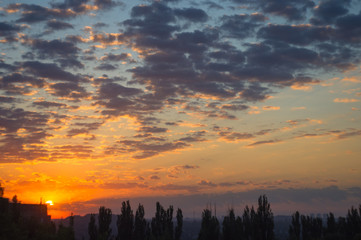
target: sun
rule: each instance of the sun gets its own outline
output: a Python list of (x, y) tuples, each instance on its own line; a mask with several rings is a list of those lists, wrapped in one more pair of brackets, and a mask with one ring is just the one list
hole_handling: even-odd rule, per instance
[(48, 200), (47, 202), (46, 200), (46, 204), (50, 205), (50, 206), (54, 205), (52, 200)]

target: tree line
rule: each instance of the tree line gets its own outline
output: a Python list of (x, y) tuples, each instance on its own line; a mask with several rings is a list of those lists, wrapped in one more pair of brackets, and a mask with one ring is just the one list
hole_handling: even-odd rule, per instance
[[(179, 240), (181, 239), (183, 223), (183, 217), (182, 210), (178, 207), (176, 214), (176, 226), (174, 226), (173, 219), (173, 215), (174, 209), (172, 205), (166, 210), (158, 201), (156, 204), (156, 209), (155, 216), (148, 223), (145, 218), (145, 213), (143, 205), (139, 204), (134, 216), (129, 201), (122, 202), (121, 213), (117, 217), (117, 227), (118, 233), (116, 237), (117, 240)], [(111, 239), (111, 234), (112, 230), (110, 226), (112, 218), (112, 210), (103, 206), (99, 208), (98, 221), (98, 226), (96, 223), (95, 214), (91, 214), (88, 226), (88, 232), (90, 240), (107, 240)]]
[(202, 214), (201, 228), (198, 236), (198, 240), (239, 240), (243, 239), (252, 240), (271, 240), (275, 239), (274, 230), (274, 217), (269, 203), (267, 197), (264, 195), (259, 197), (257, 210), (253, 206), (250, 208), (246, 206), (241, 217), (239, 216), (236, 217), (233, 209), (230, 209), (224, 218), (221, 226), (216, 216), (212, 215), (212, 211), (209, 209), (205, 209)]
[[(206, 208), (202, 214), (201, 228), (198, 236), (198, 240), (218, 240), (222, 239), (227, 240), (250, 239), (259, 240), (274, 240), (274, 226), (273, 215), (268, 198), (264, 195), (259, 197), (258, 202), (258, 208), (250, 207), (246, 206), (242, 217), (236, 217), (233, 208), (229, 210), (228, 216), (224, 217), (221, 230), (219, 222), (216, 216), (212, 215), (212, 210)], [(134, 217), (129, 201), (122, 202), (121, 213), (117, 218), (117, 225), (118, 233), (116, 239), (119, 240), (181, 240), (183, 221), (182, 210), (178, 208), (176, 215), (176, 220), (177, 224), (174, 228), (173, 219), (173, 205), (166, 209), (157, 202), (155, 216), (148, 223), (144, 217), (144, 208), (140, 203)], [(111, 236), (111, 229), (110, 227), (112, 216), (111, 210), (103, 206), (99, 208), (98, 221), (98, 225), (96, 225), (95, 214), (91, 214), (90, 221), (88, 225), (88, 232), (90, 240), (109, 240)]]
[[(165, 209), (158, 201), (156, 205), (156, 211), (154, 217), (147, 221), (143, 205), (139, 204), (134, 214), (129, 201), (123, 201), (121, 205), (121, 212), (117, 217), (117, 235), (112, 234), (111, 224), (112, 218), (112, 211), (104, 206), (100, 207), (97, 219), (95, 214), (91, 214), (88, 226), (89, 240), (180, 240), (183, 232), (183, 216), (182, 211), (179, 207), (174, 216), (174, 209), (172, 205)], [(274, 229), (274, 216), (266, 195), (261, 195), (258, 199), (258, 206), (245, 207), (241, 216), (236, 216), (233, 209), (229, 209), (221, 224), (210, 208), (203, 209), (201, 224), (197, 240), (276, 240)], [(321, 217), (302, 215), (297, 211), (293, 214), (288, 231), (288, 240), (361, 240), (361, 204), (358, 208), (351, 207), (345, 217), (336, 218), (333, 213), (328, 213), (325, 223)], [(61, 222), (58, 227), (51, 221), (42, 222), (32, 218), (24, 218), (21, 214), (19, 206), (21, 204), (14, 195), (10, 209), (4, 208), (0, 205), (0, 240), (21, 240), (25, 239), (44, 240), (75, 240), (74, 223), (74, 215), (69, 216), (69, 224), (65, 227)]]
[[(212, 216), (212, 211), (206, 208), (202, 214), (201, 228), (198, 236), (198, 240), (276, 240), (274, 232), (274, 217), (269, 203), (267, 197), (264, 195), (259, 197), (257, 210), (252, 205), (251, 209), (247, 206), (244, 208), (243, 215), (236, 217), (233, 209), (229, 210), (227, 215), (223, 219), (222, 226), (219, 222), (216, 216)], [(361, 204), (358, 209), (353, 207), (348, 210), (346, 217), (340, 217), (336, 219), (333, 213), (328, 213), (325, 224), (322, 218), (302, 215), (297, 211), (292, 215), (292, 220), (289, 229), (288, 240), (361, 240)]]
[(325, 225), (322, 218), (302, 215), (297, 211), (292, 215), (292, 220), (291, 224), (289, 228), (289, 239), (292, 240), (336, 240), (361, 240), (361, 204), (358, 209), (353, 207), (348, 210), (346, 217), (340, 217), (336, 219), (333, 213), (328, 213)]

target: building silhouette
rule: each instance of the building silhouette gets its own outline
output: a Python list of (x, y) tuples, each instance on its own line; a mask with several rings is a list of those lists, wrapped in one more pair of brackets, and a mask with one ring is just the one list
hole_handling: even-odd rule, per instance
[(17, 209), (20, 218), (24, 219), (28, 219), (33, 221), (37, 221), (42, 223), (49, 222), (51, 221), (51, 217), (47, 212), (47, 205), (42, 203), (36, 204), (24, 204), (20, 202), (16, 203), (10, 202), (8, 198), (4, 198), (3, 196), (4, 192), (4, 188), (0, 186), (0, 214), (5, 214), (10, 213), (16, 209)]

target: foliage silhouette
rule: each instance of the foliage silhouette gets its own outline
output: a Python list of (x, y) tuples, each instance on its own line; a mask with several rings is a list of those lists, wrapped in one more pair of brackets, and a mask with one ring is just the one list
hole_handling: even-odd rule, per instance
[(88, 225), (88, 229), (89, 239), (92, 240), (97, 240), (98, 230), (96, 225), (95, 214), (91, 214), (90, 217), (90, 221)]
[(98, 239), (103, 240), (107, 240), (110, 238), (112, 229), (111, 231), (110, 225), (112, 220), (112, 213), (111, 209), (107, 208), (106, 208), (103, 206), (99, 208), (99, 214), (98, 218), (99, 230), (98, 235), (99, 233)]
[[(361, 239), (361, 204), (358, 209), (352, 207), (348, 211), (346, 217), (340, 217), (336, 221), (334, 214), (330, 212), (327, 216), (326, 226), (323, 226), (322, 219), (318, 217), (314, 218), (309, 216), (301, 215), (301, 224), (297, 224), (295, 220), (298, 213), (297, 211), (293, 216), (292, 222), (290, 226), (289, 239), (316, 240), (352, 240)], [(301, 229), (301, 236), (297, 235), (295, 229)], [(297, 239), (296, 236), (299, 236)]]
[(263, 195), (259, 197), (258, 202), (258, 206), (256, 218), (256, 225), (258, 230), (257, 233), (257, 238), (255, 239), (266, 240), (273, 240), (274, 238), (274, 231), (273, 233), (274, 225), (273, 214), (270, 205), (266, 196), (264, 195)]
[(135, 216), (134, 226), (134, 230), (133, 239), (136, 240), (144, 240), (146, 237), (146, 231), (147, 223), (145, 219), (145, 213), (143, 205), (139, 204)]
[(166, 210), (164, 209), (158, 201), (156, 204), (156, 210), (155, 217), (152, 218), (151, 223), (151, 239), (157, 239), (155, 240), (165, 239), (163, 240), (173, 239), (173, 206), (168, 206), (170, 207)]
[(119, 215), (118, 216), (117, 222), (118, 234), (117, 239), (120, 240), (132, 240), (133, 231), (134, 225), (134, 217), (133, 212), (130, 205), (129, 200), (125, 202), (122, 202), (121, 214)]
[(175, 235), (174, 239), (176, 240), (180, 240), (181, 239), (183, 224), (183, 217), (182, 210), (179, 208), (178, 207), (176, 217), (177, 221), (177, 225), (175, 229)]
[(289, 228), (289, 236), (291, 240), (300, 240), (301, 238), (301, 228), (300, 215), (298, 211), (297, 211), (292, 215), (292, 219), (291, 226)]
[(220, 228), (218, 218), (217, 220), (216, 216), (212, 216), (212, 211), (208, 209), (204, 209), (206, 210), (203, 210), (202, 217), (201, 228), (198, 236), (198, 240), (218, 240), (220, 235)]
[(236, 240), (243, 239), (244, 235), (242, 221), (240, 217), (236, 217), (233, 209), (230, 209), (227, 216), (224, 217), (222, 225), (222, 231), (223, 239)]

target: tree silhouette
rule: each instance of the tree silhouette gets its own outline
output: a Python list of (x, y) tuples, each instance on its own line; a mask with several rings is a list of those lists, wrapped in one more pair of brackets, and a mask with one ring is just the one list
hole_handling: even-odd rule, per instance
[(318, 217), (315, 218), (308, 216), (301, 215), (302, 232), (302, 236), (304, 240), (311, 239), (321, 239), (323, 235), (323, 228), (322, 219)]
[(349, 209), (346, 217), (347, 229), (347, 238), (353, 239), (351, 238), (357, 238), (361, 237), (361, 206), (360, 204), (359, 209), (355, 208), (352, 205), (351, 209)]
[(22, 204), (18, 201), (17, 196), (18, 195), (14, 195), (12, 199), (12, 215), (13, 221), (17, 224), (19, 223), (20, 217), (20, 204)]
[(166, 238), (167, 239), (173, 239), (173, 235), (174, 231), (173, 226), (173, 206), (169, 206), (169, 207), (166, 212), (165, 230), (164, 235)]
[(232, 209), (230, 209), (228, 213), (228, 216), (225, 216), (223, 220), (222, 227), (223, 239), (226, 240), (237, 240), (242, 239), (243, 235), (243, 230), (242, 221), (240, 217), (235, 218), (234, 210)]
[(327, 216), (327, 225), (324, 231), (324, 233), (325, 239), (332, 240), (330, 239), (335, 239), (335, 240), (340, 238), (340, 236), (338, 236), (337, 229), (338, 231), (338, 227), (333, 213), (329, 213)]
[(340, 237), (342, 236), (343, 238), (338, 238), (341, 239), (346, 239), (347, 227), (346, 218), (344, 217), (339, 217), (337, 223), (337, 230), (338, 234)]
[(153, 239), (173, 239), (173, 206), (168, 206), (170, 207), (166, 210), (161, 206), (159, 202), (157, 202), (156, 205), (156, 210), (155, 217), (152, 218), (151, 225), (151, 234)]
[(200, 232), (199, 233), (198, 240), (218, 240), (220, 235), (220, 229), (218, 219), (214, 216), (212, 216), (212, 214), (211, 210), (207, 209), (205, 209), (202, 214), (202, 219)]
[(57, 235), (57, 240), (75, 240), (75, 235), (71, 220), (70, 219), (69, 225), (68, 227), (64, 226), (61, 222), (58, 228)]
[(134, 224), (134, 217), (133, 212), (130, 205), (129, 200), (125, 202), (122, 202), (121, 214), (119, 215), (118, 216), (117, 222), (118, 234), (117, 239), (120, 240), (130, 240), (132, 239)]
[(144, 217), (145, 215), (145, 213), (143, 205), (139, 204), (138, 208), (135, 215), (134, 228), (133, 240), (142, 240), (146, 239), (146, 231), (147, 223)]
[(96, 224), (95, 215), (96, 214), (91, 214), (90, 217), (90, 221), (88, 225), (88, 229), (89, 239), (92, 240), (97, 240), (97, 234), (98, 232)]
[(266, 196), (267, 195), (261, 195), (258, 200), (257, 219), (258, 236), (257, 239), (264, 240), (273, 240), (274, 238), (274, 233), (273, 231), (274, 227), (274, 223), (273, 214), (270, 205)]
[(291, 226), (289, 228), (289, 232), (290, 238), (296, 240), (300, 240), (301, 234), (301, 228), (300, 215), (298, 211), (292, 215), (292, 219)]
[(255, 239), (256, 235), (256, 215), (253, 205), (250, 210), (248, 206), (247, 205), (244, 209), (243, 215), (242, 216), (244, 228), (244, 234), (246, 239)]
[(108, 240), (111, 234), (111, 230), (110, 226), (112, 219), (112, 213), (111, 209), (107, 208), (106, 208), (103, 206), (99, 208), (98, 224), (99, 226), (99, 236), (101, 240)]
[(178, 207), (176, 217), (177, 221), (177, 225), (175, 229), (175, 238), (173, 239), (177, 240), (180, 240), (182, 234), (183, 222), (183, 217), (182, 210), (179, 208)]

